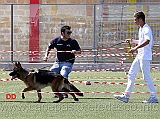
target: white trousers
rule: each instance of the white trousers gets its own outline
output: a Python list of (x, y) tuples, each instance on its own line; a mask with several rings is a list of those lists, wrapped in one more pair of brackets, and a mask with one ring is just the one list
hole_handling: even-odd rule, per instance
[(148, 91), (148, 93), (149, 91), (152, 98), (152, 96), (154, 97), (156, 96), (156, 92), (155, 89), (154, 84), (150, 75), (150, 61), (148, 60), (140, 60), (137, 58), (135, 58), (133, 62), (132, 63), (132, 64), (128, 73), (128, 81), (127, 86), (125, 92), (127, 98), (131, 97), (130, 96), (130, 92), (132, 92), (132, 88), (133, 89), (136, 76), (140, 69), (141, 69), (143, 77), (144, 80), (147, 85)]

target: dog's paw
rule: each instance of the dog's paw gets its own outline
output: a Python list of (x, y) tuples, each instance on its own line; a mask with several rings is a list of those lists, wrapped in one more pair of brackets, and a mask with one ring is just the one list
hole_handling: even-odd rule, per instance
[(79, 99), (77, 98), (74, 99), (75, 101), (79, 101)]
[(79, 92), (80, 93), (74, 93), (79, 96), (84, 96), (83, 93)]
[(35, 101), (35, 103), (40, 103), (39, 99), (38, 101)]
[(21, 97), (22, 95), (22, 99), (25, 99), (24, 92), (22, 92)]
[(25, 99), (25, 97), (23, 93), (22, 95), (22, 99)]
[(59, 103), (60, 101), (58, 99), (57, 101), (53, 101), (53, 103)]
[(25, 99), (25, 96), (22, 96), (22, 99)]

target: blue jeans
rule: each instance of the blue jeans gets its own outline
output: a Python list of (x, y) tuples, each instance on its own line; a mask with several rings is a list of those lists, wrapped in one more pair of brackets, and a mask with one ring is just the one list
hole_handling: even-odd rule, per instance
[(61, 74), (64, 78), (68, 79), (68, 76), (69, 74), (72, 70), (73, 64), (68, 62), (55, 62), (51, 68), (50, 67), (50, 71), (56, 72)]

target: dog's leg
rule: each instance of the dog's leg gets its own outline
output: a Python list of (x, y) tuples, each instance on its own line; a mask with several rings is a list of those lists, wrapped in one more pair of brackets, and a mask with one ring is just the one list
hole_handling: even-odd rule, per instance
[(51, 88), (54, 93), (55, 91), (55, 96), (56, 94), (59, 98), (59, 100), (55, 101), (52, 102), (57, 103), (63, 100), (64, 98), (62, 94), (63, 93), (58, 93), (61, 91), (64, 84), (63, 77), (58, 77), (54, 79), (51, 85)]
[(28, 91), (35, 90), (35, 88), (33, 87), (29, 87), (25, 88), (22, 92), (22, 99), (24, 99), (25, 98), (24, 93)]
[(42, 98), (41, 91), (42, 90), (37, 90), (38, 98), (38, 102), (40, 102)]
[[(55, 93), (55, 96), (56, 94), (59, 98), (59, 100), (55, 101), (52, 102), (57, 103), (63, 100), (64, 98), (62, 94), (63, 93)], [(58, 92), (60, 91), (56, 90), (52, 89), (53, 92)]]
[(66, 85), (64, 85), (66, 89), (70, 90), (71, 91), (75, 92), (75, 94), (79, 96), (83, 96), (83, 93), (72, 84), (66, 79), (65, 78), (64, 83)]
[[(69, 93), (71, 96), (72, 94), (72, 96), (75, 101), (79, 101), (78, 97), (77, 99), (74, 93)], [(71, 91), (65, 88), (62, 88), (62, 91), (65, 92), (71, 92)]]
[(63, 100), (64, 98), (62, 94), (60, 93), (55, 93), (55, 96), (56, 94), (59, 98), (59, 100), (55, 101), (53, 101), (53, 103), (57, 103)]
[(62, 94), (63, 93), (59, 93), (58, 94), (59, 90), (56, 90), (54, 85), (51, 86), (53, 87), (51, 87), (53, 92), (58, 92), (53, 94), (57, 95), (59, 98), (59, 100), (55, 101), (53, 101), (53, 103), (57, 103), (63, 100), (64, 98)]

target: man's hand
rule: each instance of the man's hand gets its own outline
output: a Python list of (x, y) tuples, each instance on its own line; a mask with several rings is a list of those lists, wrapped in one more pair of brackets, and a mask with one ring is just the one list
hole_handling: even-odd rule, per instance
[(125, 39), (125, 42), (131, 44), (131, 43), (138, 44), (138, 40), (132, 39)]
[(136, 51), (137, 49), (137, 47), (135, 47), (131, 48), (128, 52), (128, 53), (132, 53)]
[(125, 39), (125, 42), (130, 43), (132, 43), (132, 39)]
[(81, 54), (81, 51), (72, 50), (71, 53), (76, 54)]
[(72, 50), (71, 53), (76, 54), (76, 50)]
[(44, 56), (43, 61), (47, 62), (48, 58), (49, 57), (45, 57)]

